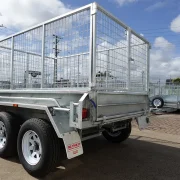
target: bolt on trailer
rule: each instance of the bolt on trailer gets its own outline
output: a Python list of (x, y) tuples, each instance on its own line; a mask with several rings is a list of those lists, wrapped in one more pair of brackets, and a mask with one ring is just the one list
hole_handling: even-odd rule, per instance
[(168, 109), (174, 111), (178, 109), (180, 109), (180, 84), (171, 82), (169, 83), (163, 83), (157, 82), (159, 83), (150, 83), (150, 99), (152, 107), (156, 109), (159, 108), (166, 109), (166, 110)]
[(32, 175), (36, 177), (40, 177), (45, 175), (55, 167), (61, 156), (60, 145), (61, 138), (64, 143), (68, 159), (70, 159), (83, 154), (82, 141), (96, 137), (102, 134), (108, 140), (112, 142), (120, 142), (126, 140), (129, 136), (131, 132), (131, 120), (136, 119), (140, 128), (144, 128), (148, 123), (147, 115), (149, 110), (148, 104), (149, 60), (150, 43), (96, 3), (93, 3), (63, 15), (11, 36), (5, 39), (0, 41), (0, 134), (0, 153), (1, 157), (12, 156), (16, 149), (16, 141), (20, 161), (25, 169)]

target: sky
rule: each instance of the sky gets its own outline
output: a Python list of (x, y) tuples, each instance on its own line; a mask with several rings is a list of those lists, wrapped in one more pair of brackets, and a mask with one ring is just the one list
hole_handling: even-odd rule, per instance
[[(151, 43), (150, 64), (150, 80), (153, 82), (157, 82), (160, 78), (162, 82), (166, 79), (180, 77), (180, 0), (97, 0), (96, 2), (110, 12), (115, 16), (133, 29), (138, 33), (144, 36)], [(6, 28), (0, 28), (0, 39), (19, 31), (54, 17), (65, 13), (71, 10), (93, 2), (89, 0), (83, 1), (85, 0), (60, 0), (8, 0), (0, 2), (0, 25), (3, 24)]]

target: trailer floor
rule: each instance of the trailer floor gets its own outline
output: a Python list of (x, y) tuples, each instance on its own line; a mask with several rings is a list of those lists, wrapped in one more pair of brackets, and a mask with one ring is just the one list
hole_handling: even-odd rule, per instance
[[(130, 138), (122, 144), (111, 144), (102, 137), (101, 137), (84, 142), (84, 148), (85, 154), (75, 159), (69, 160), (63, 160), (63, 164), (60, 166), (65, 166), (66, 170), (63, 170), (59, 167), (44, 179), (51, 180), (81, 180), (98, 180), (100, 179), (109, 180), (179, 180), (180, 178), (179, 164), (180, 160), (180, 137), (178, 133), (175, 136), (175, 133), (168, 134), (167, 132), (171, 132), (170, 130), (165, 133), (161, 132), (162, 128), (159, 128), (160, 132), (156, 129), (151, 129), (140, 131), (135, 127), (134, 127)], [(28, 175), (19, 163), (17, 158), (6, 160), (0, 158), (0, 180), (30, 180), (35, 179)], [(170, 119), (177, 119), (177, 121), (180, 125), (180, 115), (172, 114), (171, 115), (151, 116), (151, 126), (158, 123), (154, 121), (159, 121), (163, 119), (166, 121), (167, 117)], [(167, 129), (172, 127), (167, 123)], [(180, 127), (176, 123), (173, 127), (177, 126)]]

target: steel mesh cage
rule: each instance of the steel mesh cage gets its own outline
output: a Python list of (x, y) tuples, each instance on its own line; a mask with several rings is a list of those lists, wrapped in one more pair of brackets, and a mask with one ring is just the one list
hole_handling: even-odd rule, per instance
[(149, 43), (133, 31), (128, 27), (95, 3), (94, 3), (78, 9), (16, 34), (4, 40), (0, 41), (0, 89), (51, 89), (73, 88), (88, 89), (94, 88), (99, 91), (121, 91), (144, 92), (148, 92), (148, 63)]
[(41, 63), (42, 43), (42, 26), (38, 28), (34, 29), (14, 37), (14, 48), (13, 69), (13, 87), (14, 89), (25, 88), (40, 88), (41, 80)]
[(116, 90), (121, 89), (123, 90), (127, 88), (128, 65), (127, 60), (127, 48), (126, 29), (124, 28), (100, 10), (99, 9), (97, 13), (96, 30), (96, 50), (97, 48), (96, 55), (96, 85), (98, 89), (104, 89), (109, 90), (107, 89)]
[(10, 89), (10, 74), (11, 58), (11, 38), (8, 39), (0, 42), (0, 89)]
[(127, 91), (127, 90), (140, 92), (143, 91), (147, 91), (147, 60), (148, 62), (147, 55), (148, 47), (146, 43), (141, 39), (134, 34), (133, 33), (129, 35), (130, 46), (128, 46), (128, 28), (123, 26), (116, 20), (110, 15), (100, 9), (97, 11), (96, 28), (96, 85), (99, 90), (104, 90)]
[(150, 91), (149, 93), (150, 97), (161, 95), (168, 95), (166, 96), (174, 95), (179, 96), (180, 94), (180, 85), (175, 83), (168, 84), (156, 83), (151, 83), (150, 86)]
[(89, 87), (88, 80), (89, 56), (90, 34), (90, 9), (86, 9), (82, 11), (68, 16), (58, 20), (45, 25), (45, 51), (44, 74), (44, 87), (62, 88), (65, 87)]
[(132, 91), (146, 91), (147, 87), (147, 50), (148, 50), (147, 45), (145, 42), (138, 37), (132, 33), (131, 38), (131, 48), (130, 53), (131, 51), (130, 64), (130, 87)]

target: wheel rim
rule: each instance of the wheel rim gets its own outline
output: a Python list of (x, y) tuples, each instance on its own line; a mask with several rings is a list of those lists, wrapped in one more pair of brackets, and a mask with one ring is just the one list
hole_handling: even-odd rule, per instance
[(112, 137), (116, 137), (120, 135), (121, 133), (121, 131), (117, 131), (113, 132), (108, 131), (108, 134)]
[(41, 142), (39, 137), (34, 131), (30, 130), (26, 132), (23, 137), (22, 142), (22, 149), (23, 155), (25, 159), (30, 165), (34, 165), (38, 164), (39, 160), (40, 161), (42, 153), (42, 149)]
[(4, 124), (1, 120), (0, 122), (0, 149), (4, 148), (4, 147), (6, 143), (6, 129)]
[(161, 106), (161, 101), (159, 99), (155, 99), (153, 103), (155, 104), (153, 105), (157, 107)]

